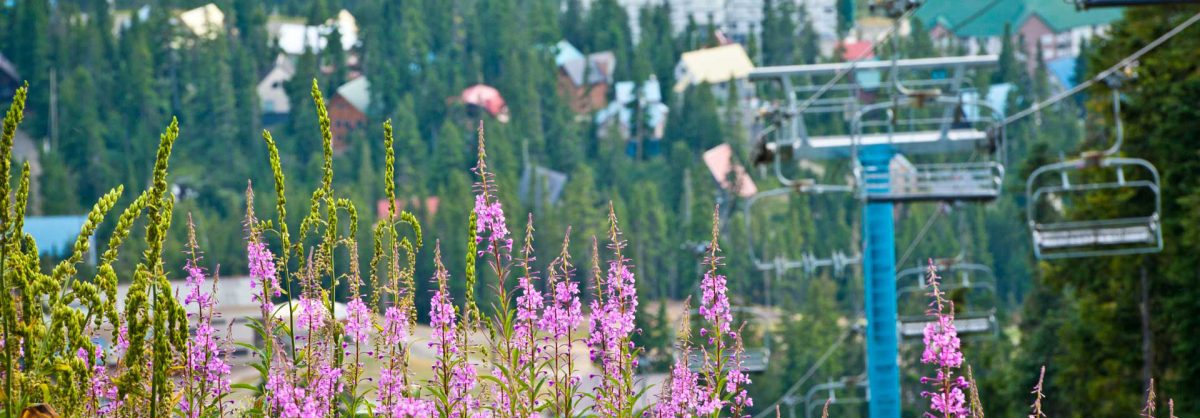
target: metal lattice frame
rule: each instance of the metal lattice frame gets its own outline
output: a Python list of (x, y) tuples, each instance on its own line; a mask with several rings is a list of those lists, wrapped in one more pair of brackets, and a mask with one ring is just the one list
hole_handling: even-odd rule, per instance
[[(1004, 174), (1004, 130), (996, 128), (1003, 119), (1002, 113), (986, 102), (955, 97), (941, 97), (927, 101), (907, 97), (863, 107), (852, 120), (852, 147), (889, 147), (902, 154), (926, 153), (956, 151), (961, 154), (969, 151), (990, 156), (988, 161), (965, 160), (951, 163), (910, 164), (901, 170), (879, 165), (864, 165), (854, 158), (854, 170), (860, 196), (868, 201), (891, 202), (935, 201), (989, 201), (999, 197)], [(942, 106), (940, 116), (904, 119), (897, 115), (901, 110), (930, 106)], [(987, 112), (986, 118), (982, 113), (973, 119), (962, 113), (968, 105)], [(866, 132), (867, 128), (883, 132)], [(883, 118), (870, 118), (880, 114)]]
[[(751, 81), (778, 81), (785, 93), (785, 103), (771, 115), (775, 119), (756, 136), (756, 163), (772, 163), (775, 176), (786, 186), (803, 186), (813, 183), (812, 179), (792, 178), (784, 174), (782, 168), (785, 153), (800, 159), (834, 159), (849, 158), (852, 146), (850, 135), (810, 136), (804, 116), (834, 114), (853, 115), (860, 106), (859, 92), (870, 91), (884, 92), (889, 85), (881, 78), (879, 86), (865, 87), (857, 82), (846, 82), (829, 86), (795, 86), (792, 78), (830, 75), (849, 70), (860, 72), (890, 70), (894, 75), (900, 72), (923, 71), (938, 69), (950, 69), (953, 73), (943, 78), (905, 80), (904, 86), (941, 90), (956, 94), (972, 84), (965, 72), (970, 68), (993, 66), (999, 61), (996, 55), (981, 56), (924, 58), (887, 61), (872, 61), (762, 67), (756, 69), (748, 76)], [(800, 96), (817, 94), (821, 92), (829, 92), (824, 97), (814, 100), (799, 114)]]

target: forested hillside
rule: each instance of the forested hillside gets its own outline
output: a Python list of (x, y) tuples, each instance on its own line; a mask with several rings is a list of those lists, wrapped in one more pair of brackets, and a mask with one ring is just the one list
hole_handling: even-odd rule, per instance
[[(729, 142), (737, 159), (749, 167), (752, 116), (736, 88), (723, 98), (706, 84), (676, 92), (676, 66), (682, 53), (722, 43), (722, 34), (694, 18), (681, 32), (672, 29), (670, 1), (649, 2), (632, 21), (617, 0), (215, 0), (225, 19), (212, 34), (199, 35), (179, 24), (179, 12), (209, 3), (195, 0), (18, 0), (0, 6), (0, 51), (31, 86), (23, 130), (36, 146), (40, 171), (31, 215), (81, 214), (117, 183), (138, 190), (149, 181), (160, 133), (175, 115), (181, 128), (171, 169), (177, 219), (192, 215), (205, 260), (229, 276), (246, 274), (245, 189), (254, 186), (256, 212), (273, 214), (275, 197), (263, 131), (268, 129), (279, 148), (289, 190), (312, 190), (321, 182), (322, 134), (310, 91), (315, 79), (326, 99), (356, 76), (371, 80), (365, 124), (339, 139), (335, 178), (360, 214), (359, 242), (368, 242), (383, 192), (383, 122), (390, 120), (395, 132), (397, 197), (420, 218), (429, 242), (442, 237), (441, 254), (451, 276), (467, 269), (467, 235), (479, 130), (486, 134), (488, 157), (514, 232), (531, 212), (536, 220), (535, 242), (558, 243), (569, 229), (574, 244), (605, 236), (609, 201), (623, 222), (644, 308), (639, 338), (653, 356), (667, 353), (675, 336), (665, 305), (697, 295), (714, 205), (729, 209), (720, 233), (733, 304), (770, 307), (775, 326), (764, 331), (772, 346), (771, 367), (749, 387), (758, 409), (772, 404), (856, 321), (863, 306), (861, 267), (775, 273), (755, 270), (748, 254), (750, 243), (761, 258), (858, 254), (862, 203), (845, 194), (793, 195), (751, 213), (750, 231), (742, 214), (744, 200), (720, 189), (701, 157), (706, 150)], [(1025, 178), (1037, 165), (1110, 144), (1112, 119), (1107, 88), (1094, 86), (1085, 99), (1065, 101), (1007, 127), (1009, 158), (1002, 199), (990, 204), (917, 204), (897, 206), (897, 254), (909, 254), (899, 269), (956, 256), (991, 267), (996, 275), (998, 335), (963, 342), (990, 415), (1007, 417), (1026, 413), (1039, 368), (1045, 364), (1048, 416), (1130, 416), (1140, 408), (1149, 376), (1174, 397), (1177, 416), (1199, 415), (1200, 344), (1190, 333), (1200, 325), (1199, 280), (1200, 171), (1192, 144), (1200, 94), (1200, 38), (1191, 31), (1144, 58), (1124, 93), (1125, 153), (1148, 159), (1163, 172), (1165, 249), (1161, 254), (1087, 259), (1082, 262), (1035, 262), (1025, 221)], [(584, 54), (613, 51), (616, 81), (657, 80), (662, 101), (670, 108), (658, 152), (631, 152), (623, 134), (574, 112), (561, 91), (555, 45), (564, 39)], [(810, 19), (790, 1), (764, 0), (761, 38), (750, 37), (744, 47), (757, 66), (842, 61), (843, 48), (823, 57)], [(320, 25), (337, 18), (343, 8), (357, 19), (357, 45), (344, 47), (340, 31), (322, 35), (325, 47), (292, 55), (293, 75), (283, 86), (291, 110), (284, 118), (265, 118), (257, 88), (282, 52), (272, 34), (272, 21)], [(1085, 78), (1144, 45), (1197, 9), (1169, 7), (1126, 11), (1127, 16), (1085, 50), (1076, 78)], [(1014, 86), (1006, 100), (1010, 114), (1048, 97), (1057, 90), (1039, 56), (1023, 55), (1015, 37), (1005, 37), (999, 68), (975, 76), (976, 90), (1004, 82)], [(880, 45), (877, 56), (928, 57), (966, 53), (966, 44), (936, 45), (916, 19), (897, 52)], [(816, 384), (863, 372), (862, 339), (853, 338), (809, 381)], [(521, 198), (522, 175), (535, 166), (567, 174), (558, 200)], [(497, 89), (508, 106), (507, 122), (455, 99), (467, 87), (482, 83)], [(906, 407), (920, 399), (920, 346), (901, 347)], [(165, 252), (168, 272), (180, 272), (185, 263), (186, 222), (175, 222)], [(421, 252), (415, 277), (434, 276), (433, 251)], [(760, 191), (780, 186), (768, 172), (750, 169)], [(846, 177), (851, 167), (832, 163), (822, 168), (826, 178)], [(290, 195), (287, 212), (305, 213), (308, 196)], [(481, 269), (477, 295), (488, 298), (491, 283)], [(1131, 203), (1126, 200), (1090, 202), (1093, 211)], [(573, 260), (590, 260), (589, 245), (576, 245)], [(836, 416), (866, 416), (857, 405), (839, 409)], [(461, 299), (467, 283), (451, 279), (450, 293)], [(757, 85), (754, 95), (777, 99), (779, 91)], [(416, 298), (421, 318), (427, 318), (429, 301)], [(542, 269), (553, 259), (548, 254), (534, 263)], [(839, 119), (827, 129), (846, 129)]]

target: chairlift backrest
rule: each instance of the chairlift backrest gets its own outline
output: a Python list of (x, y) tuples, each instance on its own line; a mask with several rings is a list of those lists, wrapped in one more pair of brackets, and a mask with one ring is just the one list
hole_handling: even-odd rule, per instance
[[(939, 97), (930, 101), (909, 97), (901, 97), (891, 101), (864, 106), (856, 115), (852, 123), (853, 168), (859, 187), (859, 195), (869, 201), (989, 201), (998, 197), (1004, 173), (1004, 152), (1005, 132), (1000, 126), (1003, 114), (988, 102), (957, 97)], [(896, 153), (891, 164), (863, 166), (857, 151), (864, 147), (882, 148)], [(963, 155), (958, 161), (931, 163), (912, 163), (906, 157), (918, 154)], [(976, 156), (985, 156), (977, 161)]]
[[(982, 264), (957, 262), (950, 264), (939, 270), (938, 274), (941, 278), (939, 289), (944, 292), (966, 292), (961, 312), (955, 314), (955, 326), (959, 334), (965, 336), (995, 334), (998, 330), (995, 314), (998, 298), (995, 285), (996, 279), (990, 268)], [(928, 293), (931, 289), (926, 279), (927, 269), (922, 267), (913, 267), (897, 273), (897, 283), (912, 283), (901, 287), (897, 290), (897, 298), (899, 302), (907, 301), (910, 309), (898, 316), (898, 334), (905, 339), (915, 339), (923, 337), (924, 330), (928, 324), (934, 323), (934, 319), (924, 312), (928, 307)]]
[[(743, 213), (744, 230), (747, 234), (747, 249), (755, 268), (760, 271), (772, 271), (779, 273), (794, 269), (800, 269), (805, 273), (811, 275), (821, 268), (831, 268), (835, 276), (841, 276), (848, 267), (859, 263), (861, 259), (856, 250), (849, 252), (835, 251), (827, 258), (821, 258), (810, 252), (803, 254), (800, 259), (791, 259), (783, 257), (767, 258), (759, 254), (759, 249), (756, 245), (756, 236), (758, 232), (754, 227), (755, 214), (752, 209), (766, 198), (782, 198), (794, 193), (802, 192), (793, 187), (783, 187), (760, 192), (748, 198), (742, 207)], [(849, 192), (849, 188), (835, 188), (831, 190), (820, 185), (813, 185), (820, 193), (831, 192)]]
[[(1032, 172), (1027, 182), (1026, 194), (1027, 218), (1037, 259), (1054, 259), (1142, 254), (1160, 252), (1163, 247), (1161, 216), (1161, 181), (1157, 169), (1148, 161), (1136, 158), (1100, 156), (1061, 162), (1040, 167)], [(1067, 209), (1072, 206), (1089, 205), (1089, 201), (1099, 198), (1109, 199), (1122, 197), (1129, 203), (1121, 204), (1117, 212), (1076, 214)], [(1104, 180), (1089, 180), (1098, 177)]]
[[(730, 368), (733, 364), (738, 364), (742, 370), (751, 373), (760, 373), (766, 371), (770, 359), (772, 336), (771, 322), (765, 313), (755, 309), (734, 306), (729, 309), (737, 317), (756, 318), (756, 321), (746, 321), (750, 322), (758, 322), (755, 327), (760, 329), (762, 333), (762, 346), (744, 347), (740, 355), (736, 356), (731, 352), (727, 353), (723, 368)], [(688, 353), (688, 367), (693, 371), (700, 371), (704, 366), (705, 361), (704, 354), (693, 350)], [(698, 315), (698, 310), (692, 310), (691, 315)]]

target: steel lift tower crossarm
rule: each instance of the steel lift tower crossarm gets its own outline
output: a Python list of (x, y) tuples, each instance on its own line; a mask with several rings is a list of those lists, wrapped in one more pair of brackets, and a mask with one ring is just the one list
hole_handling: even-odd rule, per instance
[[(855, 61), (849, 62), (795, 65), (789, 65), (758, 67), (751, 71), (747, 78), (752, 81), (775, 79), (783, 77), (818, 75), (831, 75), (842, 71), (857, 70), (892, 70), (893, 64), (889, 61)], [(975, 56), (902, 59), (896, 61), (894, 68), (901, 71), (942, 69), (957, 67), (971, 68), (982, 67), (995, 67), (999, 61), (999, 55), (975, 55)]]

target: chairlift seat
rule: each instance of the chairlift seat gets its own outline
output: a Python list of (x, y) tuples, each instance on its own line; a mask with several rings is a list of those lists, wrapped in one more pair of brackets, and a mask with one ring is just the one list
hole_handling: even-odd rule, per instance
[[(988, 334), (997, 332), (995, 314), (989, 313), (969, 313), (956, 316), (953, 321), (958, 334), (963, 336)], [(925, 328), (930, 324), (936, 323), (934, 318), (927, 316), (903, 317), (898, 322), (898, 332), (901, 337), (907, 339), (916, 339), (923, 338)]]
[(1102, 227), (1066, 227), (1054, 230), (1052, 226), (1042, 225), (1035, 226), (1034, 238), (1038, 245), (1044, 249), (1101, 245), (1135, 244), (1142, 243), (1150, 244), (1156, 242), (1156, 232), (1159, 227), (1157, 217), (1134, 218), (1118, 220), (1110, 226)]
[(902, 171), (894, 170), (868, 170), (860, 176), (861, 192), (868, 202), (958, 201), (992, 201), (1000, 195), (1004, 172), (1003, 166), (998, 162), (977, 163), (923, 164), (914, 164)]
[[(761, 373), (766, 371), (769, 363), (770, 351), (764, 347), (758, 347), (756, 348), (745, 348), (738, 358), (735, 358), (733, 353), (727, 353), (723, 369), (728, 370), (740, 360), (740, 369), (745, 372), (752, 373)], [(694, 351), (689, 353), (688, 364), (689, 371), (697, 372), (701, 371), (704, 367), (704, 360), (703, 353)]]

